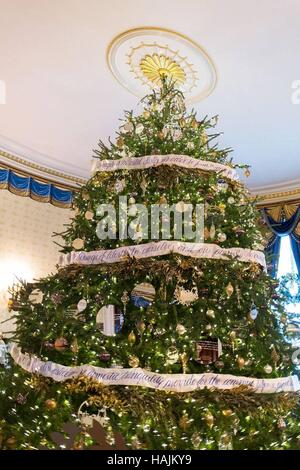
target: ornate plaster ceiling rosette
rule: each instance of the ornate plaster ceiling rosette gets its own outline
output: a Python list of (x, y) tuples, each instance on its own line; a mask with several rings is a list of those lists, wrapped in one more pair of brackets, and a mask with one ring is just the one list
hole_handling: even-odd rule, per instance
[(143, 97), (151, 89), (160, 86), (163, 77), (175, 81), (177, 86), (185, 93), (187, 102), (191, 103), (199, 101), (208, 96), (216, 86), (217, 72), (212, 60), (201, 46), (186, 36), (171, 30), (154, 27), (142, 27), (125, 31), (113, 39), (107, 50), (107, 62), (110, 70), (119, 83), (132, 93), (139, 97)]

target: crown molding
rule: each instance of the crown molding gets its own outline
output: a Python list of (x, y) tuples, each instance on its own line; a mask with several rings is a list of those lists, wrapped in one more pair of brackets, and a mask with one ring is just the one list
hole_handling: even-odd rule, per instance
[[(55, 179), (55, 183), (59, 183), (73, 187), (77, 187), (85, 183), (87, 179), (70, 173), (67, 168), (66, 164), (58, 162), (58, 169), (53, 168), (53, 164), (55, 160), (51, 158), (25, 147), (19, 145), (0, 136), (0, 162), (21, 172), (29, 173), (42, 179), (47, 181)], [(26, 155), (29, 155), (37, 161), (48, 162), (44, 165), (37, 163)], [(84, 172), (81, 168), (80, 174), (84, 174)]]
[(78, 185), (84, 184), (87, 180), (80, 178), (51, 169), (34, 163), (17, 156), (4, 151), (0, 149), (0, 163), (7, 167), (20, 172), (22, 174), (30, 175), (35, 176), (43, 181), (53, 182), (62, 186), (67, 186), (75, 188), (78, 188)]
[(271, 185), (268, 185), (250, 188), (250, 192), (254, 197), (258, 197), (260, 200), (259, 205), (268, 203), (272, 204), (282, 202), (290, 202), (294, 201), (296, 202), (300, 201), (300, 179), (296, 179), (288, 181)]

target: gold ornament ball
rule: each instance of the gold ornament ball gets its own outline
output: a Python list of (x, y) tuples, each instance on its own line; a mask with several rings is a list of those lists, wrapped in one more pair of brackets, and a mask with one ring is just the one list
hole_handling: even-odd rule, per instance
[(245, 359), (241, 357), (238, 357), (237, 360), (237, 364), (239, 369), (240, 369), (244, 368), (245, 364)]
[(90, 200), (90, 197), (88, 193), (89, 192), (83, 191), (82, 196), (83, 199), (87, 201), (88, 200)]
[(16, 447), (17, 441), (16, 437), (13, 436), (11, 437), (6, 440), (6, 444), (7, 448), (12, 449), (14, 449)]
[(164, 140), (165, 136), (164, 132), (163, 131), (159, 131), (157, 134), (157, 136), (160, 140)]
[(281, 316), (281, 322), (283, 323), (287, 323), (288, 318), (287, 315), (283, 314)]
[(136, 323), (136, 327), (139, 332), (140, 333), (142, 334), (145, 330), (146, 326), (144, 322), (142, 320), (138, 320)]
[(137, 356), (132, 355), (128, 357), (130, 358), (129, 359), (128, 362), (129, 366), (133, 368), (137, 368), (139, 365), (139, 358)]
[(163, 197), (160, 197), (159, 202), (159, 204), (167, 204), (168, 202), (165, 196), (161, 196)]
[(128, 336), (128, 341), (130, 344), (134, 344), (136, 341), (136, 336), (134, 332), (132, 330)]
[(220, 361), (217, 361), (214, 363), (215, 365), (218, 369), (222, 369), (224, 366), (225, 365), (223, 361), (219, 360)]
[(57, 408), (57, 404), (56, 400), (52, 399), (48, 399), (45, 401), (45, 405), (49, 410), (53, 410)]
[(208, 311), (207, 309), (206, 316), (213, 319), (215, 318), (215, 314), (214, 310), (210, 309)]
[(212, 238), (214, 237), (211, 237), (210, 232), (210, 231), (206, 226), (204, 229), (204, 239), (206, 240), (210, 238)]
[(192, 436), (191, 439), (191, 441), (194, 447), (196, 448), (200, 446), (201, 442), (201, 436), (200, 434), (195, 432)]
[(223, 416), (228, 417), (232, 416), (234, 414), (233, 410), (229, 409), (224, 409), (226, 410), (222, 410), (222, 412)]
[(225, 446), (230, 444), (231, 442), (231, 438), (230, 434), (229, 434), (225, 432), (220, 436), (220, 443)]
[(119, 137), (116, 142), (117, 146), (120, 148), (122, 148), (124, 145), (124, 139), (121, 137)]
[(214, 424), (214, 416), (209, 412), (207, 413), (206, 414), (204, 418), (206, 422), (206, 424), (210, 427), (208, 428), (212, 428)]
[(85, 214), (85, 219), (88, 220), (92, 220), (94, 216), (94, 213), (91, 211), (86, 211)]
[(187, 414), (183, 414), (180, 419), (179, 422), (179, 427), (185, 431), (189, 428), (191, 424), (189, 418)]
[(144, 110), (143, 115), (144, 118), (147, 119), (150, 117), (150, 112), (148, 110)]
[(84, 246), (84, 241), (82, 239), (78, 238), (76, 238), (73, 242), (72, 244), (73, 248), (78, 249), (78, 250), (83, 248)]
[(229, 336), (231, 340), (235, 340), (236, 338), (236, 332), (235, 331), (231, 331), (229, 335)]

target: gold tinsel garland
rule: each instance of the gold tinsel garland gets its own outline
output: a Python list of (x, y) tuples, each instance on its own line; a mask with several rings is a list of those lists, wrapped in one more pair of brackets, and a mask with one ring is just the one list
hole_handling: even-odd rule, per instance
[(257, 394), (250, 388), (246, 386), (241, 386), (229, 390), (207, 389), (184, 393), (162, 391), (132, 386), (127, 387), (115, 386), (105, 386), (92, 379), (85, 377), (80, 377), (68, 382), (64, 385), (66, 391), (77, 394), (86, 393), (91, 404), (94, 404), (99, 407), (104, 406), (117, 412), (121, 411), (124, 412), (129, 411), (137, 416), (141, 416), (150, 411), (157, 417), (161, 416), (162, 411), (174, 406), (174, 401), (189, 403), (194, 403), (195, 409), (199, 406), (216, 405), (220, 406), (220, 411), (230, 408), (233, 412), (246, 412), (258, 417), (261, 413), (261, 407), (267, 412), (275, 412), (279, 414), (283, 414), (288, 412), (294, 408), (299, 402), (299, 393), (283, 393), (272, 394), (272, 398), (270, 401), (270, 394)]
[[(183, 177), (196, 178), (202, 177), (206, 182), (208, 179), (207, 177), (213, 176), (214, 178), (218, 178), (217, 173), (207, 171), (197, 168), (185, 168), (174, 165), (160, 165), (159, 168), (155, 167), (152, 167), (144, 169), (132, 169), (130, 172), (134, 171), (135, 177), (137, 179), (141, 179), (144, 177), (150, 177), (157, 180), (159, 187), (169, 187), (176, 186), (177, 182), (177, 178)], [(123, 169), (112, 172), (103, 172), (97, 171), (90, 181), (90, 185), (93, 187), (98, 187), (103, 185), (105, 180), (107, 185), (108, 185), (110, 181), (115, 182), (116, 178), (121, 176), (125, 176), (129, 174), (129, 170)], [(244, 186), (239, 181), (224, 177), (233, 188), (244, 190)], [(234, 166), (226, 165), (229, 167), (234, 168)], [(215, 161), (212, 158), (211, 161)]]
[[(67, 279), (72, 278), (87, 270), (103, 273), (107, 275), (118, 275), (124, 278), (131, 278), (135, 275), (150, 274), (155, 275), (158, 271), (162, 273), (167, 281), (174, 278), (178, 279), (182, 276), (184, 271), (192, 271), (193, 278), (202, 277), (202, 269), (208, 264), (213, 264), (217, 262), (213, 260), (199, 260), (179, 255), (172, 255), (167, 259), (159, 259), (155, 258), (141, 259), (137, 259), (128, 257), (121, 262), (106, 264), (80, 266), (70, 265), (66, 267), (60, 268), (58, 274), (61, 279)], [(247, 263), (247, 264), (240, 262), (243, 269), (242, 277), (245, 279), (248, 278), (254, 279), (259, 277), (262, 273), (261, 267), (256, 263)], [(220, 259), (218, 263), (220, 266)]]
[(117, 412), (121, 411), (123, 412), (130, 406), (123, 399), (119, 397), (115, 390), (111, 387), (107, 387), (93, 379), (83, 376), (77, 378), (67, 382), (64, 387), (67, 392), (77, 394), (84, 393), (88, 395), (88, 401), (90, 405), (94, 405), (100, 407), (106, 406), (108, 408), (112, 409)]

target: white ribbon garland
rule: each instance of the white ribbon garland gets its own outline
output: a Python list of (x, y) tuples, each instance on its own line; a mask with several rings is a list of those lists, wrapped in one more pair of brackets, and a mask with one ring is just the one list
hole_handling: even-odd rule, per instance
[(59, 364), (49, 361), (45, 362), (34, 356), (22, 353), (20, 348), (13, 342), (10, 346), (10, 354), (18, 365), (28, 372), (33, 373), (52, 378), (55, 382), (61, 382), (81, 376), (89, 377), (105, 385), (141, 386), (159, 390), (178, 392), (188, 392), (205, 388), (226, 390), (235, 388), (242, 385), (249, 386), (256, 393), (267, 393), (296, 392), (300, 390), (300, 384), (297, 376), (291, 376), (282, 378), (268, 379), (262, 379), (224, 374), (207, 373), (201, 374), (164, 374), (154, 373), (141, 368), (126, 369), (102, 368), (89, 365), (76, 366), (72, 367)]
[(173, 241), (159, 241), (157, 242), (151, 242), (144, 244), (120, 247), (115, 249), (101, 250), (87, 252), (81, 251), (75, 251), (60, 256), (59, 261), (59, 266), (78, 265), (91, 265), (115, 263), (126, 260), (128, 257), (139, 259), (167, 255), (173, 253), (194, 258), (220, 259), (227, 260), (233, 258), (243, 262), (251, 262), (260, 264), (266, 270), (266, 262), (264, 253), (259, 251), (236, 247), (234, 248), (222, 248), (215, 244), (203, 243), (196, 243)]
[(209, 172), (215, 172), (220, 174), (220, 176), (233, 180), (239, 180), (238, 175), (234, 169), (226, 165), (214, 162), (197, 159), (186, 155), (167, 154), (165, 155), (152, 155), (140, 157), (125, 157), (115, 160), (105, 160), (95, 159), (92, 163), (92, 174), (94, 174), (98, 171), (105, 172), (109, 172), (126, 169), (126, 170), (143, 169), (160, 166), (161, 165), (176, 166), (188, 169), (196, 169)]

